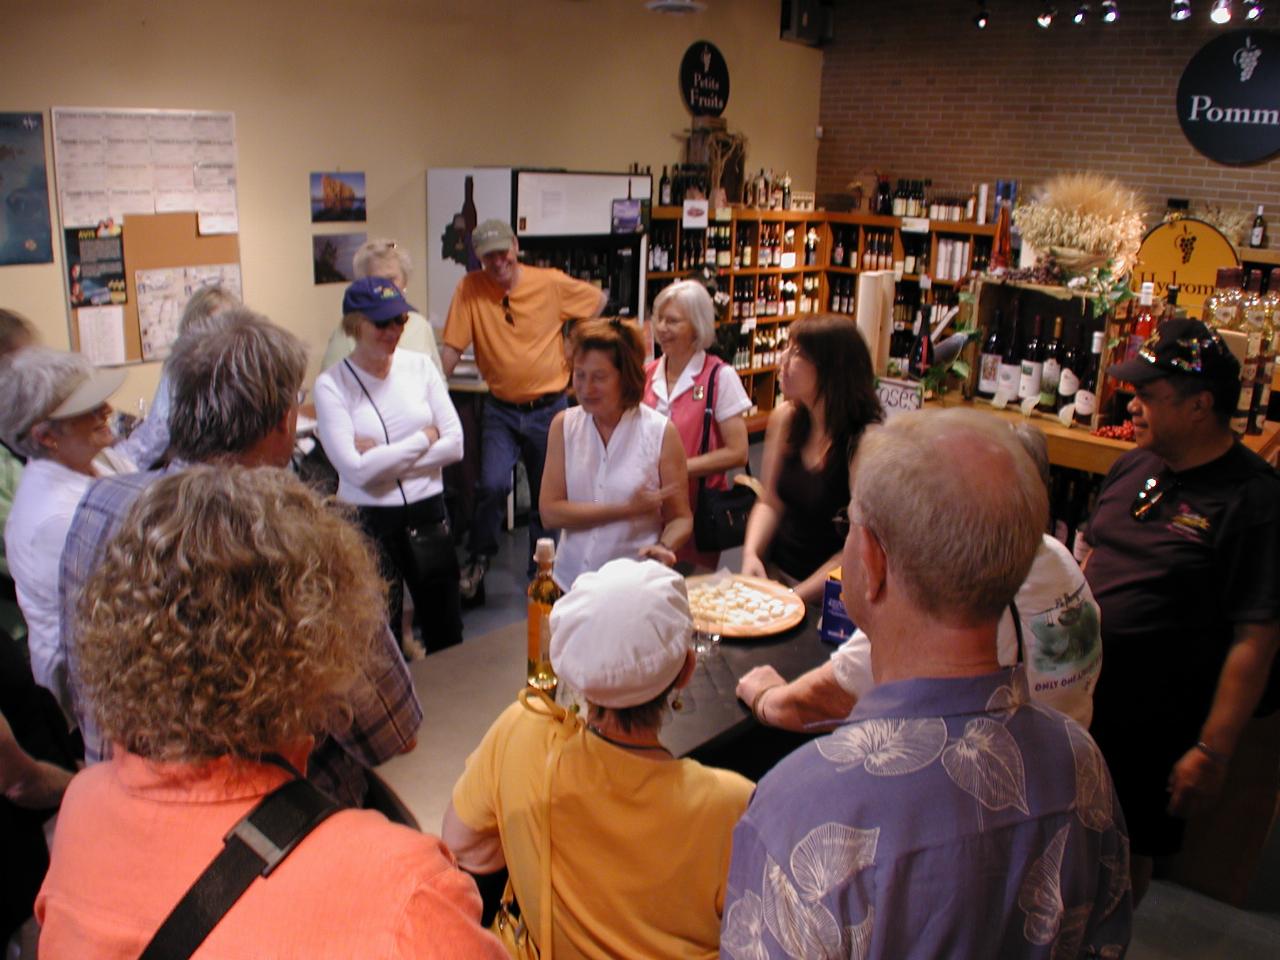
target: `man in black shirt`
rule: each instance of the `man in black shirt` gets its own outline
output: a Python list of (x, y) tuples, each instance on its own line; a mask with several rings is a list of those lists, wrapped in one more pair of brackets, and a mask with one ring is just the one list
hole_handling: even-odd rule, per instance
[(1129, 404), (1138, 449), (1119, 457), (1107, 477), (1086, 534), (1085, 575), (1102, 612), (1104, 662), (1095, 698), (1093, 733), (1111, 769), (1131, 835), (1135, 904), (1148, 887), (1154, 858), (1180, 850), (1184, 819), (1208, 806), (1219, 793), (1239, 737), (1262, 696), (1280, 636), (1280, 475), (1238, 441), (1228, 424), (1239, 393), (1239, 365), (1216, 332), (1195, 320), (1170, 320), (1130, 361), (1108, 368), (1109, 375), (1134, 384), (1136, 398)]

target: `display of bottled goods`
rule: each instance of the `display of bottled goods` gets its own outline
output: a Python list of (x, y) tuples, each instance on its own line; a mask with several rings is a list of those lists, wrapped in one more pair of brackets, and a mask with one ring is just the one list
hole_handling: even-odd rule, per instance
[(1267, 293), (1262, 295), (1262, 274), (1260, 270), (1251, 271), (1246, 290), (1243, 269), (1225, 268), (1218, 271), (1215, 289), (1205, 301), (1202, 312), (1204, 320), (1219, 330), (1242, 361), (1240, 394), (1231, 421), (1232, 429), (1240, 433), (1262, 433), (1270, 400), (1270, 387), (1280, 346), (1280, 269), (1274, 267), (1270, 273)]
[(1043, 368), (1043, 360), (1041, 339), (1042, 329), (1042, 320), (1039, 315), (1035, 315), (1032, 328), (1032, 335), (1023, 346), (1019, 367), (1019, 382), (1017, 395), (1019, 402), (1033, 397), (1038, 404), (1040, 394)]
[(1105, 333), (1101, 331), (1093, 332), (1089, 356), (1084, 360), (1078, 388), (1075, 393), (1075, 401), (1074, 418), (1077, 423), (1091, 427), (1097, 411), (1098, 402), (1098, 386)]
[(767, 171), (763, 167), (754, 178), (749, 177), (743, 188), (743, 204), (748, 207), (759, 209), (791, 209), (792, 182), (789, 173), (785, 172), (780, 178), (771, 170)]
[(993, 399), (997, 394), (999, 370), (1004, 349), (1004, 322), (1001, 310), (996, 309), (986, 337), (981, 346), (979, 358), (979, 372), (977, 392), (978, 396), (985, 399)]
[(1249, 245), (1253, 248), (1261, 248), (1267, 246), (1266, 227), (1266, 222), (1264, 216), (1264, 206), (1259, 204), (1256, 209), (1255, 217), (1251, 228)]
[(1042, 362), (1039, 402), (1037, 408), (1047, 412), (1055, 412), (1058, 408), (1058, 391), (1066, 350), (1062, 339), (1063, 321), (1062, 317), (1055, 317), (1052, 334), (1044, 343), (1041, 354)]
[(862, 270), (884, 270), (893, 268), (894, 239), (892, 231), (875, 231), (867, 230), (865, 238), (865, 244), (862, 259)]
[(818, 265), (818, 255), (819, 235), (815, 228), (810, 227), (806, 232), (804, 242), (804, 258), (803, 262), (805, 266), (814, 266)]
[(832, 228), (832, 244), (831, 266), (838, 267), (856, 268), (858, 264), (858, 227), (841, 227), (837, 226)]
[(854, 310), (854, 277), (838, 277), (829, 279), (830, 295), (830, 301), (829, 310), (835, 313), (852, 314)]
[[(962, 240), (951, 238), (938, 238), (937, 243), (937, 252), (932, 277), (938, 280), (956, 281), (965, 277), (968, 271), (971, 244), (969, 240)], [(909, 268), (907, 272), (913, 272)]]
[(549, 658), (549, 650), (551, 633), (549, 619), (553, 605), (564, 594), (552, 577), (556, 544), (552, 538), (539, 538), (535, 546), (534, 559), (538, 567), (537, 574), (527, 589), (527, 684), (553, 695), (557, 686), (557, 678)]

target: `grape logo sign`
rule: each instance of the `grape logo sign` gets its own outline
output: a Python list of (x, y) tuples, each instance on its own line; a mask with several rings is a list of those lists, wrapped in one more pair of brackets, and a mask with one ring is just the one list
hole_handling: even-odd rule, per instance
[(729, 74), (727, 63), (719, 50), (711, 42), (699, 41), (689, 47), (682, 60), (680, 68), (680, 83), (682, 95), (687, 108), (693, 116), (705, 116), (718, 117), (724, 112), (729, 96)]
[(1144, 236), (1132, 274), (1131, 287), (1138, 291), (1144, 281), (1154, 282), (1156, 296), (1164, 296), (1170, 283), (1180, 287), (1178, 303), (1193, 315), (1198, 314), (1206, 297), (1214, 289), (1217, 270), (1225, 266), (1237, 266), (1239, 262), (1235, 249), (1226, 236), (1206, 222), (1188, 218), (1162, 223)]
[(1216, 37), (1198, 51), (1185, 68), (1177, 90), (1177, 112), (1185, 136), (1198, 151), (1218, 163), (1238, 165), (1262, 162), (1280, 151), (1280, 30), (1239, 30)]

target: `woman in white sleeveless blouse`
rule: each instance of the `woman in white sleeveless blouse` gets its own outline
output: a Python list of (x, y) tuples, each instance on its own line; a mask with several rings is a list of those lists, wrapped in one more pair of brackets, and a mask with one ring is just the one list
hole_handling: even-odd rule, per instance
[(578, 575), (619, 557), (650, 557), (669, 565), (692, 531), (685, 454), (675, 427), (664, 417), (640, 403), (644, 389), (643, 342), (637, 326), (617, 320), (591, 320), (575, 325), (572, 342), (573, 388), (580, 405), (561, 412), (551, 424), (539, 506), (545, 526), (563, 530), (553, 573), (557, 583), (567, 591)]

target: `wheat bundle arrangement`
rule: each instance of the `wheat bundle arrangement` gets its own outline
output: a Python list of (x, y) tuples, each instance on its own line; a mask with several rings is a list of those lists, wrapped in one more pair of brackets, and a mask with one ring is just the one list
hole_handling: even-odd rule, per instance
[(1083, 273), (1111, 262), (1111, 273), (1118, 277), (1127, 274), (1134, 262), (1144, 233), (1142, 206), (1136, 194), (1114, 179), (1091, 172), (1060, 174), (1049, 181), (1028, 202), (1014, 211), (1013, 218), (1024, 240), (1036, 250), (1049, 253), (1060, 266), (1072, 273)]

